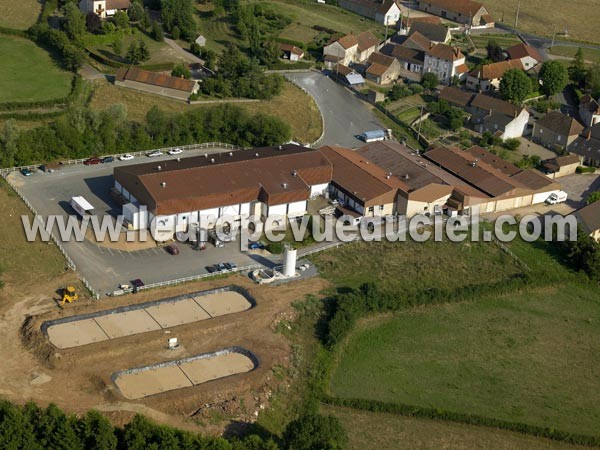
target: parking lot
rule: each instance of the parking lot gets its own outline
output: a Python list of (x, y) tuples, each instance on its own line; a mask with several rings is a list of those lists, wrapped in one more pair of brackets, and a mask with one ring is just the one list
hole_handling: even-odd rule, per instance
[[(239, 242), (228, 243), (222, 249), (209, 245), (204, 251), (196, 251), (188, 244), (179, 244), (180, 254), (175, 256), (168, 254), (164, 248), (152, 247), (135, 251), (126, 251), (98, 245), (87, 240), (80, 242), (73, 240), (63, 243), (65, 250), (77, 266), (77, 270), (100, 295), (113, 292), (119, 285), (139, 278), (146, 284), (173, 280), (207, 273), (206, 267), (222, 262), (233, 262), (239, 267), (260, 264), (271, 265), (272, 261), (279, 261), (279, 258), (270, 259), (262, 255), (260, 250), (243, 253), (239, 250)], [(38, 171), (27, 177), (19, 173), (9, 174), (9, 179), (23, 194), (41, 216), (56, 215), (66, 216), (74, 213), (69, 203), (72, 196), (82, 196), (92, 204), (98, 216), (108, 214), (115, 216), (120, 213), (120, 208), (109, 195), (109, 190), (113, 184), (112, 172), (115, 166), (148, 162), (149, 157), (141, 156), (129, 161), (116, 161), (111, 163), (86, 166), (81, 164), (66, 166), (52, 173)], [(225, 149), (208, 149), (188, 150), (180, 157), (219, 153)], [(176, 156), (165, 155), (154, 159), (163, 161), (176, 158)]]

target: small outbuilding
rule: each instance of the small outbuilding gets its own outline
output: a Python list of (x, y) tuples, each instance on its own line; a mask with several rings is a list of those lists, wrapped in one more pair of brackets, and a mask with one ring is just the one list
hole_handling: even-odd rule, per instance
[(202, 47), (204, 47), (206, 44), (206, 38), (202, 35), (200, 35), (196, 38), (195, 43)]

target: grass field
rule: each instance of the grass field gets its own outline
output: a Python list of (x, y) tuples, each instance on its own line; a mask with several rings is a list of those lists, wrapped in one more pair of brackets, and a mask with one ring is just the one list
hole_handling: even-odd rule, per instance
[(408, 241), (403, 243), (377, 242), (369, 243), (361, 242), (349, 244), (330, 251), (318, 254), (313, 258), (322, 275), (338, 286), (357, 287), (364, 282), (378, 282), (382, 288), (390, 291), (399, 290), (411, 292), (429, 287), (458, 287), (483, 280), (492, 281), (519, 272), (512, 259), (490, 243), (473, 243), (455, 244), (447, 241), (441, 242), (428, 241), (423, 243)]
[[(561, 33), (567, 30), (570, 38), (597, 42), (600, 41), (597, 26), (600, 21), (600, 9), (597, 0), (573, 0), (566, 2), (559, 0), (528, 0), (521, 3), (518, 27), (522, 30), (542, 35), (551, 36), (556, 25), (557, 32)], [(519, 0), (485, 0), (484, 4), (498, 23), (504, 16), (504, 21), (507, 25), (514, 26), (517, 7)]]
[[(309, 43), (320, 32), (311, 28), (316, 25), (332, 29), (340, 33), (358, 33), (369, 30), (384, 37), (384, 27), (370, 20), (366, 20), (357, 15), (335, 6), (319, 4), (311, 1), (272, 0), (261, 2), (272, 6), (276, 10), (292, 19), (292, 23), (280, 32), (278, 37)], [(200, 29), (207, 39), (207, 47), (219, 51), (230, 41), (242, 46), (245, 45), (234, 31), (225, 17), (212, 17), (212, 6), (197, 4), (197, 13), (196, 18)]]
[(598, 359), (600, 352), (600, 298), (592, 287), (569, 285), (494, 299), (483, 299), (478, 302), (422, 308), (384, 319), (366, 321), (352, 336), (345, 346), (331, 380), (331, 394), (343, 397), (355, 397), (403, 403), (469, 413), (585, 434), (599, 434), (597, 425), (600, 418), (600, 366)]
[(28, 40), (9, 36), (0, 36), (0, 55), (2, 55), (2, 63), (0, 67), (0, 102), (23, 101), (39, 101), (65, 97), (71, 89), (72, 74), (60, 69), (48, 53)]
[(39, 0), (23, 0), (19, 1), (9, 0), (0, 0), (0, 26), (18, 29), (27, 29), (36, 22), (41, 11), (43, 2)]
[(487, 45), (490, 40), (496, 41), (498, 45), (505, 49), (522, 42), (519, 38), (513, 35), (493, 34), (479, 34), (471, 36), (471, 39), (478, 49), (485, 51)]
[[(322, 129), (321, 117), (317, 107), (313, 100), (293, 84), (286, 81), (282, 94), (271, 100), (236, 104), (250, 113), (264, 113), (278, 117), (289, 123), (292, 128), (293, 137), (298, 141), (309, 143), (314, 141), (320, 136)], [(97, 86), (90, 104), (91, 109), (104, 110), (111, 104), (120, 103), (126, 106), (128, 114), (128, 118), (132, 120), (143, 121), (147, 113), (153, 105), (165, 111), (173, 113), (179, 113), (187, 110), (214, 106), (214, 104), (204, 105), (192, 105), (162, 97), (154, 96), (115, 86), (105, 82), (100, 82)]]
[(30, 243), (26, 241), (21, 220), (21, 215), (30, 215), (29, 211), (18, 196), (10, 188), (3, 179), (0, 183), (0, 209), (3, 213), (0, 217), (0, 228), (2, 232), (2, 238), (0, 242), (0, 267), (2, 271), (1, 278), (9, 288), (25, 293), (30, 285), (47, 282), (64, 272), (65, 260), (54, 245), (40, 242)]
[(324, 407), (321, 413), (332, 414), (338, 418), (347, 431), (349, 439), (348, 450), (363, 450), (369, 448), (381, 450), (396, 450), (400, 448), (415, 450), (436, 449), (471, 450), (478, 449), (513, 450), (519, 449), (536, 450), (572, 450), (586, 448), (500, 430), (454, 423), (385, 414), (368, 413), (351, 409)]
[[(554, 46), (550, 52), (551, 54), (570, 58), (574, 57), (579, 47), (559, 46)], [(584, 60), (589, 63), (595, 63), (600, 62), (600, 49), (583, 48)]]

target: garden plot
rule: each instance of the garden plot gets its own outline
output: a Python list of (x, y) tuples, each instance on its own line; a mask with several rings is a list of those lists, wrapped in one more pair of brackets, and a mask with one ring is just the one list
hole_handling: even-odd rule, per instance
[(252, 353), (242, 348), (232, 347), (212, 353), (203, 354), (180, 360), (117, 372), (112, 377), (115, 384), (124, 397), (131, 400), (138, 399), (168, 391), (198, 385), (210, 381), (251, 371), (258, 366), (258, 361)]
[(233, 286), (211, 291), (203, 291), (167, 299), (79, 316), (70, 317), (44, 323), (41, 330), (46, 333), (50, 342), (59, 349), (71, 348), (93, 343), (172, 327), (225, 315), (244, 311), (252, 308), (254, 301), (244, 290)]

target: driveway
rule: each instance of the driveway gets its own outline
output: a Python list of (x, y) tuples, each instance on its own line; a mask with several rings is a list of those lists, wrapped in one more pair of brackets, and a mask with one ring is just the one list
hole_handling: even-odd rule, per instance
[(575, 174), (559, 178), (556, 180), (561, 184), (564, 191), (568, 193), (568, 199), (566, 203), (576, 209), (577, 209), (585, 205), (585, 200), (589, 194), (595, 191), (600, 191), (600, 174)]
[(323, 74), (315, 72), (308, 72), (304, 73), (291, 73), (285, 75), (288, 79), (307, 91), (315, 100), (323, 116), (325, 133), (321, 145), (337, 145), (349, 148), (354, 148), (364, 145), (364, 142), (354, 137), (366, 131), (385, 128), (376, 116), (352, 93)]
[(166, 37), (164, 40), (166, 44), (170, 47), (182, 58), (189, 63), (199, 63), (203, 65), (205, 61), (184, 49), (175, 41)]

